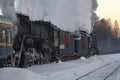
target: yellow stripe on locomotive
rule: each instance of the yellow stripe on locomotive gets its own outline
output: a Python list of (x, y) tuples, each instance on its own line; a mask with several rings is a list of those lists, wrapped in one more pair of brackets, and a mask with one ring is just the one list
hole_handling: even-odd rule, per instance
[(12, 48), (12, 44), (8, 43), (0, 43), (0, 46), (5, 47), (9, 46), (10, 47), (11, 46)]
[(13, 26), (13, 24), (12, 24), (0, 23), (0, 27), (5, 27), (12, 28)]

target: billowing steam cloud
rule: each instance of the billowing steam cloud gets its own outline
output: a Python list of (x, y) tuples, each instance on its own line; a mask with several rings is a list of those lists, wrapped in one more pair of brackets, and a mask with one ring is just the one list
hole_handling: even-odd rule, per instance
[(14, 0), (0, 0), (0, 6), (2, 13), (2, 15), (10, 19), (15, 23), (17, 22), (17, 20), (15, 12), (14, 4)]
[(98, 19), (94, 11), (95, 11), (98, 5), (97, 6), (97, 1), (95, 0), (16, 0), (16, 8), (17, 12), (19, 12), (24, 14), (29, 15), (30, 19), (33, 20), (41, 20), (50, 21), (54, 24), (61, 28), (61, 29), (66, 30), (73, 32), (73, 31), (78, 30), (80, 29), (89, 32), (87, 33), (91, 33), (93, 29), (92, 28), (92, 27), (97, 19)]
[(97, 0), (92, 0), (92, 9), (95, 11), (97, 8), (98, 7)]
[[(98, 6), (97, 1), (98, 0), (92, 0), (92, 13), (91, 20), (91, 24), (93, 27), (95, 23), (98, 19), (98, 18), (95, 12)], [(93, 30), (93, 29), (92, 28), (92, 30)]]

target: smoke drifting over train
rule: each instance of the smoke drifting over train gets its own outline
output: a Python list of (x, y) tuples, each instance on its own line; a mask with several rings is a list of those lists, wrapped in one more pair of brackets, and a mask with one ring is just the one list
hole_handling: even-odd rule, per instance
[(73, 31), (78, 30), (80, 29), (89, 33), (91, 33), (93, 29), (92, 27), (97, 19), (99, 18), (96, 16), (94, 11), (95, 11), (98, 5), (97, 6), (97, 1), (95, 0), (16, 0), (16, 8), (17, 12), (24, 14), (29, 15), (30, 19), (34, 21), (37, 20), (41, 20), (50, 21), (54, 24), (61, 28), (61, 29), (73, 32)]
[(17, 19), (15, 10), (14, 5), (14, 0), (0, 0), (0, 6), (2, 13), (2, 15), (10, 19), (15, 23), (17, 23)]
[[(56, 0), (0, 0), (0, 7), (2, 10), (2, 14), (7, 17), (13, 20), (14, 23), (17, 23), (16, 12), (17, 10), (17, 13), (21, 13), (27, 15), (29, 15), (30, 19), (34, 21), (41, 20), (47, 21), (51, 21), (52, 23), (56, 25), (60, 28), (64, 30), (70, 31), (72, 32), (80, 29), (89, 33), (91, 33), (93, 29), (93, 27), (92, 27), (98, 18), (96, 15), (95, 11), (98, 5), (96, 0), (58, 0), (60, 1)], [(14, 5), (15, 2), (15, 7)]]

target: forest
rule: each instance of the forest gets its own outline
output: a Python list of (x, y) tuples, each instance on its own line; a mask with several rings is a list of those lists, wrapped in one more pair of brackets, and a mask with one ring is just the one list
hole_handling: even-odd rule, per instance
[(95, 37), (96, 35), (97, 41), (99, 52), (101, 54), (117, 53), (120, 52), (120, 28), (119, 23), (116, 19), (113, 23), (110, 18), (106, 19), (104, 19), (104, 18), (99, 20), (95, 23), (93, 33)]

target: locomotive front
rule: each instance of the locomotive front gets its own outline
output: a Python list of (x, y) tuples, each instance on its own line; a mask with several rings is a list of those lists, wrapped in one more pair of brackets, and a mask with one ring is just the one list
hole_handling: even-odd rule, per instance
[(12, 23), (10, 19), (9, 21), (9, 19), (2, 16), (0, 16), (0, 67), (3, 66), (8, 66), (8, 64), (11, 64), (12, 57), (13, 53), (12, 46), (12, 33), (13, 23)]

